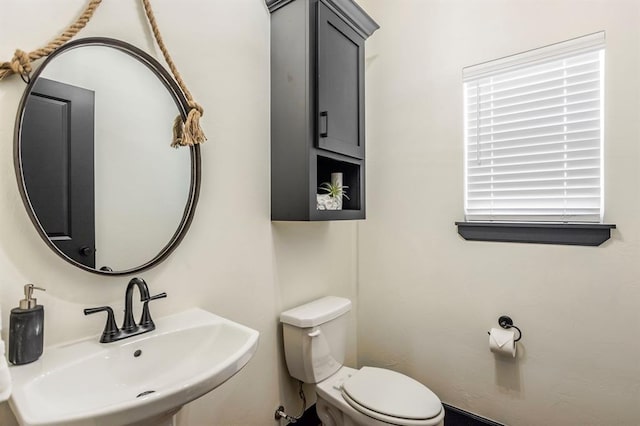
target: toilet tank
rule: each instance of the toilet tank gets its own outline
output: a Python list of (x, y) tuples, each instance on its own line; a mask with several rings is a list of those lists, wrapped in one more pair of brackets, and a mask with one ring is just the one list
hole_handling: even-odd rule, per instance
[(283, 335), (286, 363), (291, 376), (306, 383), (317, 383), (332, 375), (343, 365), (346, 352), (347, 334), (347, 314), (351, 309), (351, 300), (344, 298), (332, 296), (327, 296), (286, 311), (281, 314), (280, 320), (283, 324)]

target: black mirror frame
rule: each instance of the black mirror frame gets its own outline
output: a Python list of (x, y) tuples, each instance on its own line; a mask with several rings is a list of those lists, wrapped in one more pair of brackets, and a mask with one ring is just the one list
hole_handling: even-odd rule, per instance
[(51, 60), (64, 52), (75, 48), (87, 46), (104, 46), (116, 49), (133, 57), (142, 63), (157, 76), (170, 93), (176, 103), (184, 122), (189, 109), (185, 95), (173, 78), (158, 61), (142, 50), (128, 43), (115, 39), (100, 37), (92, 37), (75, 40), (64, 45), (47, 57), (41, 65), (33, 74), (26, 88), (19, 105), (14, 134), (14, 167), (19, 190), (28, 215), (40, 236), (51, 249), (59, 256), (73, 265), (86, 271), (101, 275), (112, 276), (119, 276), (132, 274), (147, 270), (157, 265), (166, 259), (177, 247), (185, 236), (192, 222), (199, 196), (201, 181), (201, 158), (199, 145), (190, 146), (191, 166), (191, 178), (188, 198), (182, 219), (176, 231), (166, 246), (153, 258), (140, 266), (120, 271), (105, 271), (89, 267), (73, 260), (67, 256), (50, 241), (38, 219), (32, 206), (27, 193), (23, 174), (21, 152), (21, 133), (24, 113), (26, 102), (40, 74)]

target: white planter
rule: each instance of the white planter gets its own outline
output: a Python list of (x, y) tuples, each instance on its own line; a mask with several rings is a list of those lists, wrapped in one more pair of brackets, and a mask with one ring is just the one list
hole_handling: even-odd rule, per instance
[(341, 210), (342, 206), (341, 199), (335, 198), (327, 194), (317, 194), (317, 210)]

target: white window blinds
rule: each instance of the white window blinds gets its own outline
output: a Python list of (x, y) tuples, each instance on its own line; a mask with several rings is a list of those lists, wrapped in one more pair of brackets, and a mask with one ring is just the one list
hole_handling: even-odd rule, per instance
[(600, 222), (603, 211), (603, 105), (604, 33), (598, 33), (464, 69), (465, 151), (465, 210), (466, 220)]

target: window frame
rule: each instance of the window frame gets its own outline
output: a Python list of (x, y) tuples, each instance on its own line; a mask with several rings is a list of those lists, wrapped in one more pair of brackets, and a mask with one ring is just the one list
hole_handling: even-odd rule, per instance
[[(601, 62), (600, 87), (601, 85), (600, 103), (600, 220), (583, 222), (510, 220), (467, 220), (468, 174), (468, 146), (466, 97), (464, 115), (464, 197), (465, 221), (455, 222), (459, 233), (465, 240), (577, 245), (598, 246), (610, 238), (611, 229), (615, 229), (616, 225), (603, 223), (604, 207), (604, 83), (604, 66)], [(605, 33), (602, 31), (584, 36), (465, 68), (463, 72), (463, 82), (519, 67), (531, 67), (553, 58), (595, 50), (599, 47), (604, 49)], [(467, 90), (463, 90), (465, 96)]]

